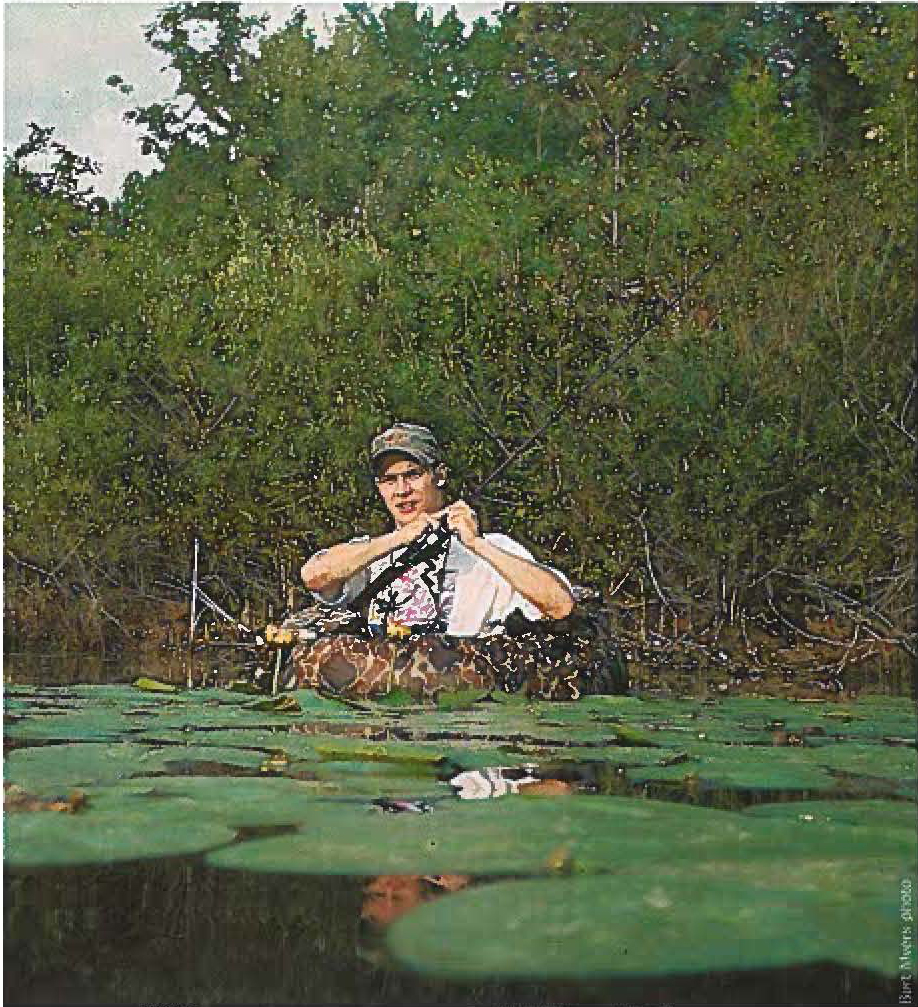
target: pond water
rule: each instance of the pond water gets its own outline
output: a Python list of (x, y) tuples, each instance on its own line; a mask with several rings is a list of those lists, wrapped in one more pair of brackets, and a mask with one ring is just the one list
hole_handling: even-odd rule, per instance
[[(901, 892), (917, 892), (915, 713), (911, 697), (875, 693), (853, 700), (807, 702), (753, 695), (680, 698), (655, 692), (553, 704), (499, 696), (489, 703), (455, 696), (450, 708), (343, 703), (300, 690), (286, 710), (220, 687), (150, 693), (129, 683), (140, 674), (183, 684), (188, 668), (22, 657), (5, 666), (5, 1003), (216, 1004), (220, 1003), (435, 1004), (895, 1004), (903, 993)], [(226, 683), (225, 666), (206, 679)]]

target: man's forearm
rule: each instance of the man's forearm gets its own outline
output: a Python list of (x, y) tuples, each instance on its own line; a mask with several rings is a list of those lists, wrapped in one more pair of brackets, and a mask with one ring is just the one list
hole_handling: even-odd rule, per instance
[(553, 572), (529, 560), (506, 552), (480, 536), (466, 547), (491, 565), (516, 591), (533, 604), (545, 615), (555, 620), (568, 616), (574, 607), (574, 598), (565, 583)]
[(368, 566), (375, 560), (390, 552), (400, 544), (394, 531), (381, 536), (364, 541), (341, 543), (309, 559), (301, 569), (301, 577), (307, 589), (314, 592), (328, 592), (339, 588), (349, 577)]

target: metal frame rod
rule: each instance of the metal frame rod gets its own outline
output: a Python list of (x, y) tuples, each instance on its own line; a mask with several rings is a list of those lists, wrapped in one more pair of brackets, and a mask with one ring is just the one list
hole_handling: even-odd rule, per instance
[(193, 648), (196, 623), (196, 606), (198, 590), (198, 571), (199, 549), (199, 541), (196, 536), (194, 540), (192, 584), (190, 606), (189, 649)]

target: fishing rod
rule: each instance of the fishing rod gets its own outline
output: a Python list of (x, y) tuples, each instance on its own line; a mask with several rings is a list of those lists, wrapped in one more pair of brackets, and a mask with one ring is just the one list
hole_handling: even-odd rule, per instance
[[(548, 430), (567, 409), (579, 403), (587, 393), (609, 375), (628, 353), (651, 332), (657, 329), (672, 311), (680, 305), (687, 295), (723, 256), (717, 253), (713, 258), (697, 271), (690, 279), (681, 293), (665, 300), (658, 307), (652, 320), (640, 330), (595, 374), (585, 382), (572, 398), (556, 407), (538, 429), (492, 471), (471, 493), (472, 499), (478, 499), (484, 489), (535, 444), (538, 439)], [(734, 247), (740, 242), (741, 236), (738, 232), (735, 236)]]
[[(153, 582), (163, 586), (178, 590), (192, 598), (193, 606), (196, 600), (200, 600), (215, 614), (229, 624), (253, 638), (253, 642), (244, 644), (232, 644), (232, 646), (253, 648), (263, 646), (265, 642), (264, 638), (254, 630), (248, 627), (229, 613), (210, 597), (193, 578), (192, 591), (183, 585), (162, 581)], [(191, 629), (192, 639), (200, 613), (192, 617)], [(230, 644), (221, 644), (228, 647)]]

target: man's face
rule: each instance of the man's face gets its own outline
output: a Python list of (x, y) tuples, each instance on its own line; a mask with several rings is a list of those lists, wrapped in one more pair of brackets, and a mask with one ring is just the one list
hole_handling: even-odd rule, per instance
[(441, 495), (435, 483), (433, 472), (412, 459), (394, 454), (391, 459), (383, 461), (376, 476), (376, 484), (383, 499), (397, 526), (406, 525), (424, 513), (433, 513), (441, 508)]

